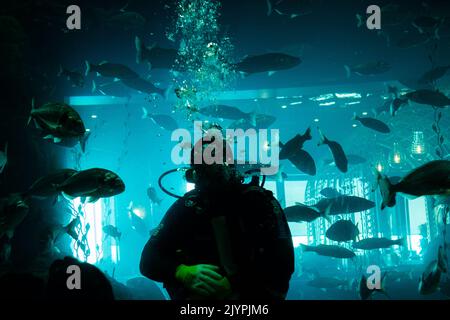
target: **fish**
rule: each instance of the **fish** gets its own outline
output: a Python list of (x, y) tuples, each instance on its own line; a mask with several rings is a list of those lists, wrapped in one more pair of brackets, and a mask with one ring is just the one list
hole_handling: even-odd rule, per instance
[(105, 95), (116, 97), (120, 97), (131, 98), (130, 91), (131, 88), (125, 86), (122, 81), (114, 81), (107, 83), (102, 83), (98, 85), (96, 81), (92, 79), (92, 84), (91, 93), (95, 93), (99, 92), (100, 94)]
[(311, 8), (305, 8), (305, 5), (309, 4), (310, 5), (311, 3), (307, 1), (306, 2), (295, 0), (266, 0), (267, 10), (267, 16), (271, 16), (274, 12), (280, 16), (287, 16), (291, 19), (301, 16), (307, 15), (312, 13)]
[(348, 160), (343, 149), (341, 145), (335, 141), (328, 140), (323, 134), (319, 128), (318, 128), (320, 139), (318, 145), (319, 146), (326, 144), (329, 148), (332, 153), (336, 166), (340, 171), (344, 173), (347, 172), (348, 168)]
[(382, 237), (380, 238), (369, 238), (363, 239), (357, 242), (354, 242), (352, 246), (356, 249), (367, 250), (372, 250), (379, 249), (388, 248), (395, 245), (402, 246), (404, 246), (405, 239), (401, 238), (394, 240), (389, 239)]
[(121, 80), (124, 85), (130, 88), (138, 91), (144, 93), (152, 95), (153, 94), (157, 94), (161, 96), (162, 97), (167, 98), (167, 96), (171, 88), (171, 87), (164, 89), (159, 88), (150, 82), (139, 77), (134, 77), (136, 78), (131, 78), (123, 79)]
[(37, 128), (41, 129), (44, 135), (44, 139), (50, 139), (56, 144), (60, 143), (67, 138), (73, 138), (78, 139), (82, 150), (84, 152), (87, 139), (90, 134), (86, 131), (84, 123), (77, 111), (67, 104), (59, 102), (49, 102), (38, 108), (35, 108), (34, 100), (33, 98), (28, 124), (33, 120)]
[(209, 105), (209, 106), (201, 108), (198, 111), (200, 114), (211, 117), (227, 119), (236, 120), (244, 119), (248, 120), (252, 123), (256, 123), (256, 114), (252, 112), (248, 113), (243, 112), (237, 108), (232, 106), (224, 105)]
[(352, 120), (356, 120), (358, 121), (364, 126), (371, 129), (381, 133), (390, 133), (390, 128), (383, 122), (374, 118), (368, 117), (360, 117), (355, 114), (357, 113), (354, 113)]
[(450, 174), (450, 161), (446, 160), (434, 160), (412, 170), (397, 183), (396, 184), (392, 184), (389, 178), (375, 170), (376, 180), (377, 181), (374, 189), (379, 187), (382, 198), (381, 208), (382, 210), (386, 207), (393, 207), (396, 203), (396, 193), (402, 193), (418, 197), (426, 195), (450, 195), (450, 179), (448, 178)]
[(446, 74), (450, 68), (450, 66), (440, 66), (432, 69), (426, 72), (419, 78), (418, 83), (421, 84), (428, 84), (432, 83), (446, 75)]
[(350, 220), (339, 220), (331, 225), (326, 232), (326, 236), (328, 239), (340, 242), (352, 241), (356, 239), (360, 233), (358, 227)]
[(320, 192), (321, 195), (327, 198), (333, 198), (341, 196), (342, 194), (335, 189), (330, 187), (323, 188)]
[(287, 207), (283, 210), (285, 214), (286, 218), (288, 222), (298, 222), (296, 223), (305, 222), (312, 222), (320, 217), (325, 217), (325, 214), (318, 209), (313, 206), (309, 206), (299, 203), (295, 204), (297, 205)]
[(151, 119), (155, 124), (164, 129), (169, 131), (173, 131), (179, 128), (179, 127), (176, 121), (171, 117), (167, 115), (159, 114), (149, 114), (147, 109), (143, 106), (143, 114), (142, 119)]
[(5, 235), (10, 239), (13, 237), (15, 229), (19, 226), (26, 217), (28, 215), (29, 209), (28, 199), (19, 193), (14, 193), (6, 197), (0, 198), (0, 239)]
[(415, 18), (412, 22), (412, 26), (416, 28), (419, 32), (421, 34), (430, 34), (430, 33), (434, 34), (434, 39), (439, 39), (439, 29), (445, 19), (443, 18), (439, 18), (428, 16), (420, 16)]
[(431, 37), (430, 36), (426, 34), (422, 34), (415, 32), (409, 32), (407, 35), (397, 39), (396, 44), (399, 48), (404, 49), (408, 49), (420, 46), (426, 44), (430, 41), (431, 41)]
[(147, 190), (147, 195), (152, 204), (155, 204), (160, 205), (160, 204), (162, 200), (157, 196), (155, 188), (150, 186)]
[(442, 268), (442, 266), (444, 263), (444, 250), (441, 245), (438, 250), (438, 258), (430, 262), (420, 277), (418, 289), (419, 293), (423, 295), (433, 294), (438, 289), (441, 278), (442, 273), (445, 272)]
[(135, 37), (136, 59), (136, 63), (139, 64), (146, 62), (150, 70), (151, 69), (170, 69), (177, 70), (178, 68), (175, 62), (178, 55), (178, 51), (173, 48), (164, 48), (154, 45), (147, 47), (141, 39), (137, 36)]
[(285, 70), (293, 68), (297, 66), (301, 63), (301, 58), (293, 56), (282, 53), (266, 53), (266, 54), (247, 56), (243, 60), (239, 62), (234, 65), (235, 70), (245, 75), (267, 72), (271, 74), (276, 71)]
[(346, 74), (347, 78), (350, 78), (351, 74), (354, 73), (358, 75), (374, 75), (384, 73), (390, 70), (390, 66), (387, 62), (383, 61), (373, 61), (375, 62), (370, 62), (362, 64), (354, 65), (350, 66), (346, 65), (344, 67), (346, 71)]
[(241, 129), (245, 131), (249, 129), (256, 129), (254, 130), (262, 129), (266, 129), (273, 124), (276, 120), (277, 119), (273, 116), (264, 114), (255, 114), (254, 118), (250, 119), (240, 119), (232, 122), (228, 127), (228, 129)]
[(371, 299), (374, 293), (381, 293), (387, 296), (388, 296), (384, 288), (384, 285), (387, 273), (385, 273), (382, 277), (380, 283), (380, 287), (378, 290), (377, 288), (371, 289), (368, 287), (366, 275), (362, 275), (359, 285), (359, 295), (361, 300), (366, 300)]
[(280, 144), (281, 149), (279, 154), (279, 158), (280, 160), (287, 159), (291, 156), (293, 156), (300, 149), (302, 149), (305, 142), (312, 139), (310, 126), (308, 127), (303, 135), (298, 134), (287, 142), (285, 144), (281, 143)]
[(314, 207), (318, 208), (322, 213), (328, 210), (330, 215), (334, 215), (350, 213), (360, 212), (368, 210), (375, 207), (375, 202), (366, 199), (361, 197), (345, 195), (341, 195), (333, 198), (323, 198), (316, 203)]
[(86, 66), (85, 75), (86, 77), (91, 72), (95, 72), (100, 75), (104, 77), (109, 77), (118, 79), (122, 80), (127, 79), (139, 78), (139, 75), (128, 67), (122, 64), (112, 63), (104, 61), (96, 65), (89, 62), (90, 61), (85, 61)]
[(343, 259), (350, 259), (355, 257), (356, 256), (354, 252), (346, 248), (340, 246), (334, 245), (326, 245), (310, 246), (302, 244), (301, 243), (301, 247), (304, 253), (305, 252), (314, 252), (318, 254), (318, 255), (331, 257)]
[(0, 175), (3, 172), (8, 162), (8, 143), (6, 143), (3, 151), (0, 150)]
[[(367, 161), (366, 159), (358, 155), (351, 154), (347, 154), (349, 155), (346, 155), (348, 162), (349, 165), (356, 165), (364, 163)], [(330, 165), (335, 166), (335, 163), (333, 159), (328, 159), (324, 160), (324, 162), (326, 165)]]
[(126, 11), (122, 8), (120, 12), (110, 15), (104, 19), (104, 24), (110, 27), (119, 27), (127, 31), (138, 30), (144, 27), (146, 23), (146, 19), (140, 13), (132, 11)]
[(391, 102), (389, 107), (389, 111), (391, 115), (391, 116), (395, 116), (397, 112), (400, 108), (408, 103), (408, 99), (405, 99), (401, 97), (397, 97), (399, 98), (394, 98)]
[(294, 154), (290, 156), (288, 160), (300, 171), (312, 176), (316, 175), (317, 171), (314, 159), (312, 157), (308, 152), (302, 149), (298, 150), (297, 150)]
[(348, 281), (341, 279), (333, 277), (325, 277), (319, 276), (305, 283), (309, 286), (322, 289), (330, 289), (337, 288), (348, 287), (349, 283)]
[(57, 75), (58, 77), (62, 76), (72, 83), (73, 86), (82, 88), (84, 85), (84, 76), (80, 73), (75, 71), (71, 71), (64, 68), (63, 68), (61, 64), (60, 67), (59, 71)]
[(421, 104), (425, 104), (433, 106), (442, 108), (450, 105), (450, 99), (444, 94), (437, 90), (420, 89), (412, 92), (406, 93), (404, 97), (416, 103)]
[(77, 173), (77, 170), (71, 169), (61, 169), (55, 171), (52, 173), (42, 177), (38, 179), (31, 185), (26, 193), (27, 196), (38, 197), (50, 197), (56, 195), (58, 192), (55, 187), (55, 186), (63, 183), (70, 177)]
[(122, 234), (115, 226), (111, 225), (107, 225), (102, 228), (103, 231), (106, 235), (111, 237), (119, 241), (120, 241), (121, 236)]
[(81, 197), (84, 201), (87, 197), (87, 201), (91, 203), (96, 201), (101, 198), (111, 197), (123, 193), (125, 190), (125, 185), (121, 178), (115, 173), (109, 170), (101, 168), (92, 168), (85, 170), (79, 171), (64, 181), (63, 183), (55, 185), (56, 190), (63, 193), (64, 196), (70, 199)]

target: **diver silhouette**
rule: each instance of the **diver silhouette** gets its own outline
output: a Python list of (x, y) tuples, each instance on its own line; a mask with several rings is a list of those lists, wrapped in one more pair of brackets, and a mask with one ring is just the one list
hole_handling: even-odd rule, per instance
[(243, 184), (244, 180), (230, 160), (229, 146), (226, 141), (213, 151), (219, 153), (218, 157), (225, 161), (219, 163), (207, 164), (203, 160), (200, 164), (194, 160), (198, 152), (202, 152), (215, 141), (202, 138), (191, 151), (191, 167), (186, 173), (186, 180), (195, 183), (195, 188), (176, 201), (169, 209), (143, 249), (140, 264), (140, 270), (143, 275), (155, 281), (162, 282), (173, 300), (233, 300), (252, 299), (281, 300), (285, 299), (289, 286), (289, 282), (294, 269), (294, 254), (291, 234), (284, 213), (271, 191), (266, 190), (257, 184)]

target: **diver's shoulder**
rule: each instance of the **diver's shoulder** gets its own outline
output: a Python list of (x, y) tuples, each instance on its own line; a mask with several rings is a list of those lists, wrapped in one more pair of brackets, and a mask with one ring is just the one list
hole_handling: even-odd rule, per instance
[(241, 192), (243, 195), (256, 196), (266, 197), (273, 198), (273, 192), (264, 188), (260, 186), (249, 185), (243, 187)]

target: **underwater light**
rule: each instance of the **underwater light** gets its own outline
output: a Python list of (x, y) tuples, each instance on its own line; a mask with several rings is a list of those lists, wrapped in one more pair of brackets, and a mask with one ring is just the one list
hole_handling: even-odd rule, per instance
[(316, 118), (315, 117), (314, 122), (319, 122), (319, 120), (320, 119)]
[(291, 102), (290, 105), (296, 105), (304, 103), (301, 101), (296, 101), (298, 102)]
[(332, 102), (320, 103), (319, 106), (329, 106), (334, 105), (337, 103), (334, 101), (330, 101)]
[(144, 208), (141, 206), (137, 207), (136, 207), (132, 209), (132, 212), (138, 217), (142, 219), (145, 219), (146, 215), (146, 213), (145, 208)]
[(354, 101), (352, 102), (348, 102), (344, 104), (346, 105), (352, 105), (359, 104), (362, 102), (358, 101)]
[(86, 132), (90, 132), (91, 131), (88, 127), (86, 130)]
[(396, 164), (399, 164), (401, 160), (400, 155), (399, 154), (395, 154), (394, 157), (394, 159), (393, 159)]
[(414, 131), (413, 134), (413, 136), (411, 148), (411, 153), (415, 155), (420, 155), (424, 153), (425, 152), (424, 137), (424, 133), (421, 131)]
[(358, 126), (355, 124), (353, 124), (352, 127), (355, 128)]
[(315, 101), (323, 101), (328, 100), (334, 98), (334, 95), (332, 94), (325, 94), (321, 95), (317, 97), (308, 98), (310, 99), (308, 100)]
[(361, 94), (355, 93), (335, 93), (335, 95), (336, 97), (341, 99), (344, 98), (361, 98)]
[(287, 105), (282, 105), (281, 107), (282, 109), (286, 109), (287, 107)]
[(91, 116), (92, 119), (97, 119), (97, 115), (94, 114), (92, 115)]
[(362, 112), (362, 115), (366, 116), (368, 113), (369, 112)]
[(381, 163), (379, 163), (376, 165), (376, 169), (378, 172), (382, 172), (383, 171), (383, 167)]

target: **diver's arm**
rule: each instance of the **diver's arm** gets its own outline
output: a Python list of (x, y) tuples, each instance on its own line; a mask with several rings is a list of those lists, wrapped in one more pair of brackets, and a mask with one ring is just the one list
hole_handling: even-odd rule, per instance
[(183, 233), (180, 221), (184, 212), (184, 208), (178, 200), (168, 211), (157, 228), (153, 233), (151, 237), (144, 247), (141, 257), (140, 264), (140, 270), (143, 275), (155, 281), (162, 282), (170, 282), (175, 280), (175, 275), (179, 262), (176, 255), (176, 249), (178, 244), (182, 241), (181, 238)]

